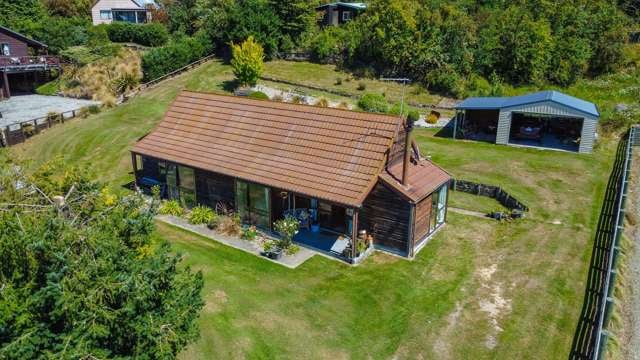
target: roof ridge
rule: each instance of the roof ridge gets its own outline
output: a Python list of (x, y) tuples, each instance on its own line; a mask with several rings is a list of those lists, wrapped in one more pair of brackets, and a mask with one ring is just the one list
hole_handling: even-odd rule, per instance
[[(253, 99), (251, 98), (238, 96), (201, 91), (187, 90), (186, 89), (181, 91), (181, 93), (192, 93), (209, 95), (232, 99), (238, 99), (241, 101), (245, 101), (255, 103), (256, 106), (268, 108), (270, 107), (263, 105), (268, 103), (275, 104), (280, 104), (291, 108), (314, 109), (323, 109), (338, 112), (356, 114), (362, 114), (373, 117), (387, 119), (397, 121), (401, 121), (400, 118), (393, 115), (347, 109), (343, 109), (327, 107), (323, 107), (309, 104), (296, 104), (263, 99)], [(302, 111), (305, 113), (313, 113), (308, 111)], [(354, 119), (354, 117), (345, 117), (350, 119)], [(318, 114), (317, 112), (312, 114)]]

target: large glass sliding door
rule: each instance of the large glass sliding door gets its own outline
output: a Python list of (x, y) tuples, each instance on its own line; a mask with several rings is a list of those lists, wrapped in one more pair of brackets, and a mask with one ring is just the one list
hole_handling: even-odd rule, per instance
[(270, 229), (271, 224), (270, 199), (270, 188), (258, 184), (245, 182), (240, 180), (236, 180), (236, 208), (243, 222), (249, 223), (260, 227), (264, 229)]
[(195, 181), (194, 170), (191, 168), (170, 163), (167, 163), (165, 167), (166, 174), (167, 196), (170, 199), (179, 201), (183, 207), (190, 208), (196, 205), (195, 186)]

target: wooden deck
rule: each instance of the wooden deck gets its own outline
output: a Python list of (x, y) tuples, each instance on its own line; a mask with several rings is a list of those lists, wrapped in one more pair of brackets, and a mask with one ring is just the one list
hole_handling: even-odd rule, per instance
[(24, 56), (20, 57), (4, 56), (0, 56), (0, 71), (8, 73), (25, 72), (41, 70), (55, 69), (60, 68), (60, 59), (55, 56), (43, 55), (41, 56)]

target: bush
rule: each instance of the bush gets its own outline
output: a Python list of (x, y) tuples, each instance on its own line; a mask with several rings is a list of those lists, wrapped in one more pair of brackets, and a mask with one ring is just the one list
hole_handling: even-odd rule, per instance
[(420, 119), (420, 113), (416, 110), (411, 110), (408, 112), (407, 119), (413, 123), (414, 123)]
[(283, 250), (287, 250), (291, 246), (294, 235), (298, 232), (299, 228), (299, 221), (295, 217), (288, 216), (283, 219), (277, 220), (274, 224), (274, 229), (279, 233), (281, 237), (278, 242), (278, 248)]
[(359, 82), (357, 89), (357, 90), (364, 91), (366, 88), (366, 84), (363, 82)]
[(184, 37), (162, 47), (152, 49), (144, 54), (142, 60), (142, 66), (144, 77), (144, 81), (149, 81), (160, 77), (185, 66), (209, 54), (212, 49), (211, 44), (203, 37)]
[(242, 229), (241, 238), (245, 240), (254, 241), (257, 236), (258, 232), (255, 226), (250, 226)]
[(254, 40), (253, 36), (249, 36), (242, 44), (231, 44), (232, 52), (232, 56), (231, 65), (235, 76), (240, 85), (255, 85), (264, 68), (264, 51), (262, 46)]
[(342, 78), (338, 77), (336, 80), (335, 85), (342, 85), (342, 80), (343, 82)]
[(315, 104), (315, 106), (322, 107), (328, 107), (329, 105), (329, 103), (327, 99), (325, 98), (320, 98)]
[(35, 90), (37, 94), (43, 95), (47, 95), (51, 96), (57, 94), (59, 90), (59, 80), (55, 80), (51, 81), (39, 86)]
[(227, 216), (224, 216), (218, 221), (217, 230), (224, 234), (231, 235), (237, 235), (241, 234), (242, 229), (240, 216), (237, 214), (232, 214)]
[(382, 95), (374, 93), (369, 93), (362, 96), (358, 102), (358, 106), (364, 111), (373, 112), (384, 113), (388, 112), (389, 108), (388, 104), (386, 100)]
[(95, 104), (87, 106), (89, 113), (94, 114), (96, 114), (100, 112), (100, 106)]
[(158, 214), (164, 215), (181, 216), (184, 214), (184, 210), (181, 205), (177, 200), (170, 200), (162, 203), (158, 210)]
[(191, 224), (208, 224), (217, 216), (211, 208), (204, 206), (200, 205), (191, 209), (191, 211), (189, 215), (189, 219), (188, 219)]
[(107, 33), (111, 41), (116, 42), (131, 42), (146, 46), (152, 46), (154, 47), (163, 45), (168, 41), (169, 35), (167, 29), (162, 25), (158, 23), (138, 24), (134, 24), (122, 22), (115, 22), (107, 26)]
[(263, 92), (258, 91), (254, 91), (248, 95), (249, 98), (261, 100), (269, 100), (269, 99), (268, 95)]

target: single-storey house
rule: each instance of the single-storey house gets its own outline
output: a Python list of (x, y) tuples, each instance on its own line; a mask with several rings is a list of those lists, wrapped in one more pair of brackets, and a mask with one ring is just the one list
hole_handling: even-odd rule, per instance
[(401, 118), (393, 116), (187, 91), (182, 91), (171, 105), (162, 122), (151, 132), (138, 141), (131, 151), (136, 183), (140, 188), (161, 185), (163, 197), (180, 201), (187, 207), (202, 204), (215, 208), (233, 208), (245, 224), (253, 224), (266, 231), (271, 231), (273, 222), (288, 215), (309, 214), (311, 226), (307, 222), (293, 240), (300, 243), (355, 263), (357, 243), (364, 233), (371, 235), (374, 248), (411, 258), (426, 244), (426, 240), (446, 221), (449, 174), (430, 161), (421, 157), (417, 146), (410, 139), (412, 124), (405, 124)]
[(147, 6), (152, 5), (153, 7), (156, 3), (152, 0), (96, 0), (93, 5), (91, 11), (93, 25), (108, 24), (117, 21), (133, 23), (146, 23), (149, 17)]
[(39, 83), (44, 82), (49, 78), (51, 69), (60, 69), (60, 63), (57, 57), (47, 55), (47, 45), (0, 25), (0, 99), (10, 98), (12, 91), (32, 91)]
[(591, 153), (597, 135), (596, 131), (599, 115), (596, 104), (555, 91), (543, 91), (514, 97), (471, 97), (454, 106), (457, 112), (454, 118), (454, 137), (493, 142), (497, 144), (520, 145), (574, 151), (582, 153)]
[(365, 3), (357, 2), (334, 2), (316, 7), (316, 11), (320, 14), (320, 24), (324, 26), (336, 26), (348, 22), (356, 17), (368, 7)]

